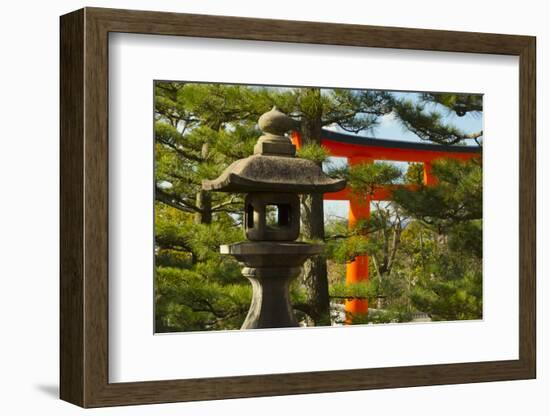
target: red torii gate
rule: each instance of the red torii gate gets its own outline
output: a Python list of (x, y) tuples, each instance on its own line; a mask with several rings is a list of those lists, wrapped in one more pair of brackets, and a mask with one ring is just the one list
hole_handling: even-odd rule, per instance
[[(425, 185), (436, 185), (437, 179), (432, 173), (432, 161), (439, 159), (452, 159), (465, 161), (480, 156), (481, 148), (477, 146), (442, 145), (429, 143), (413, 142), (371, 138), (348, 134), (339, 133), (323, 129), (322, 131), (321, 144), (330, 152), (331, 156), (346, 157), (350, 166), (362, 163), (372, 163), (376, 160), (382, 160), (423, 163), (423, 181)], [(324, 194), (324, 200), (340, 200), (349, 201), (349, 216), (348, 221), (349, 227), (353, 227), (360, 219), (368, 219), (370, 215), (370, 205), (371, 201), (391, 200), (392, 191), (397, 187), (406, 185), (398, 185), (396, 186), (382, 186), (374, 190), (372, 194), (359, 197), (351, 193), (348, 188), (338, 192)], [(366, 281), (369, 277), (368, 256), (358, 256), (346, 266), (346, 283), (349, 284)], [(363, 314), (368, 312), (368, 301), (360, 299), (346, 300), (345, 311), (354, 314)], [(302, 144), (299, 132), (293, 131), (291, 135), (292, 141), (299, 150)]]

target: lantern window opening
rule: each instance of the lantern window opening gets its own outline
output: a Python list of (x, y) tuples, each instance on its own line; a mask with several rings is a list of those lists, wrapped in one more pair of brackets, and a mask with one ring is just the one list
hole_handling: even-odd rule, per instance
[(247, 204), (246, 211), (246, 220), (247, 228), (253, 228), (254, 226), (254, 208), (252, 204)]
[(291, 222), (291, 209), (290, 204), (280, 204), (268, 203), (265, 207), (265, 223), (268, 228), (280, 228), (289, 227)]

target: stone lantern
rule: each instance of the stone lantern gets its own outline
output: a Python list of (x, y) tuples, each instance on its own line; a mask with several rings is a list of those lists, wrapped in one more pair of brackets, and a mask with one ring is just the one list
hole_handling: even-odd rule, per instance
[(332, 178), (323, 173), (320, 167), (312, 161), (295, 157), (296, 148), (284, 134), (294, 127), (295, 121), (275, 108), (260, 117), (258, 124), (264, 133), (255, 146), (253, 155), (233, 162), (217, 179), (203, 181), (202, 189), (212, 191), (245, 193), (244, 229), (248, 241), (220, 247), (221, 253), (232, 255), (245, 266), (242, 271), (243, 275), (251, 281), (253, 290), (252, 304), (241, 329), (289, 327), (298, 326), (289, 298), (289, 287), (291, 280), (297, 277), (305, 260), (322, 252), (322, 245), (294, 241), (299, 237), (300, 225), (300, 194), (335, 192), (345, 188), (345, 180)]

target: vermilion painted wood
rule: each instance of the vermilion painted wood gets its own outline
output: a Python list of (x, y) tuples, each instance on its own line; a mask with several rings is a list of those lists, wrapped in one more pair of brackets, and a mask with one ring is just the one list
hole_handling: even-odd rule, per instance
[(405, 161), (408, 162), (425, 162), (443, 158), (464, 160), (468, 160), (474, 157), (479, 157), (479, 154), (468, 152), (463, 153), (457, 152), (452, 152), (425, 150), (414, 150), (382, 147), (370, 146), (364, 146), (352, 144), (346, 144), (329, 140), (322, 140), (321, 144), (326, 147), (332, 156), (353, 158), (354, 157), (366, 157), (375, 160)]
[[(348, 213), (348, 227), (351, 228), (355, 227), (359, 221), (370, 219), (371, 208), (370, 210), (371, 199), (370, 195), (363, 197), (356, 195), (350, 195)], [(358, 256), (352, 261), (346, 264), (346, 285), (368, 281), (369, 277), (369, 258), (367, 254), (362, 256)], [(354, 314), (364, 314), (368, 312), (369, 304), (368, 299), (346, 299), (345, 304), (345, 311)], [(348, 162), (351, 167), (362, 163), (372, 163), (373, 159), (368, 156), (356, 154), (348, 157)], [(349, 316), (345, 319), (347, 324), (353, 323)]]
[[(389, 145), (390, 141), (385, 139), (382, 140), (367, 138), (363, 144), (360, 139), (353, 140), (358, 143), (352, 143), (349, 141), (341, 141), (333, 140), (325, 136), (321, 136), (321, 145), (327, 149), (331, 156), (351, 158), (361, 158), (373, 160), (383, 160), (413, 162), (433, 162), (434, 160), (446, 158), (447, 159), (468, 160), (474, 157), (480, 157), (481, 151), (480, 147), (452, 146), (415, 144), (409, 148), (404, 146), (414, 144), (401, 141), (395, 141), (394, 145)], [(291, 132), (291, 139), (298, 149), (301, 148), (302, 142), (299, 132)], [(348, 135), (339, 134), (339, 136), (347, 137)], [(379, 141), (384, 144), (375, 143)]]
[[(535, 286), (535, 37), (349, 25), (108, 9), (86, 8), (61, 17), (61, 125), (61, 207), (60, 250), (61, 398), (77, 405), (89, 407), (323, 392), (534, 378), (536, 373)], [(520, 243), (519, 297), (520, 313), (520, 339), (518, 360), (317, 372), (127, 383), (109, 383), (108, 376), (108, 32), (115, 32), (306, 43), (514, 55), (520, 57)]]

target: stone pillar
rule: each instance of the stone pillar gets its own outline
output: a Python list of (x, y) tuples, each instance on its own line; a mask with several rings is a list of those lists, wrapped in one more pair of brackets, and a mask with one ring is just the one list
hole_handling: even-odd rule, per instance
[(290, 282), (300, 274), (301, 268), (279, 267), (272, 267), (254, 268), (246, 267), (242, 269), (242, 274), (252, 283), (253, 294), (250, 309), (244, 322), (241, 329), (272, 328), (297, 327), (298, 323), (294, 315), (290, 300), (289, 291)]

